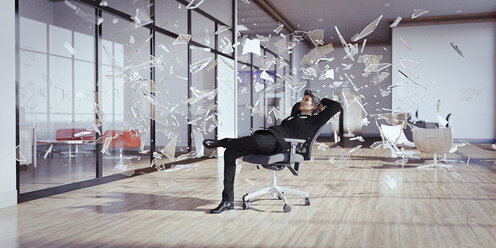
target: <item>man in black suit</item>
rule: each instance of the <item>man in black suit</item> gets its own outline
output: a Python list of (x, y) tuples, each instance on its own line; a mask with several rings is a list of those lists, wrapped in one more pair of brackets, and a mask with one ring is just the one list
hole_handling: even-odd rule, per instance
[[(336, 113), (342, 112), (342, 104), (324, 97), (320, 102), (318, 97), (310, 90), (305, 90), (303, 98), (300, 103), (294, 106), (290, 116), (282, 121), (280, 125), (272, 126), (265, 130), (258, 130), (253, 135), (234, 139), (228, 138), (220, 140), (204, 140), (203, 145), (207, 148), (211, 148), (222, 147), (226, 148), (224, 155), (224, 189), (222, 193), (222, 200), (218, 207), (210, 211), (210, 213), (220, 213), (234, 208), (234, 181), (236, 165), (235, 162), (237, 158), (252, 154), (271, 154), (288, 150), (291, 146), (283, 139), (287, 138), (306, 139), (316, 129), (328, 122)], [(340, 123), (340, 132), (342, 132), (342, 117)], [(318, 114), (312, 115), (317, 112)]]

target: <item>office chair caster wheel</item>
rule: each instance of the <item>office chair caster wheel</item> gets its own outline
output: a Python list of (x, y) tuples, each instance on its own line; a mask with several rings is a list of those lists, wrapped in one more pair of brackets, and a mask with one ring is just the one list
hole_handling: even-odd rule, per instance
[(244, 194), (246, 195), (243, 195), (242, 200), (244, 202), (249, 202), (249, 198), (247, 201), (245, 197), (249, 195), (248, 194)]
[(243, 202), (243, 208), (244, 210), (248, 210), (250, 207), (250, 206), (249, 202)]
[(306, 199), (305, 197), (305, 205), (308, 206), (310, 205), (310, 200), (308, 196)]
[(283, 208), (284, 212), (290, 212), (291, 210), (291, 209), (290, 205), (286, 204), (285, 204)]

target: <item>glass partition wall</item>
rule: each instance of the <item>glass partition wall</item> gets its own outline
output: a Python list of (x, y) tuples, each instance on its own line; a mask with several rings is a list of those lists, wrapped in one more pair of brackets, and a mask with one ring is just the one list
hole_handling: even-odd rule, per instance
[(235, 78), (224, 78), (218, 75), (216, 64), (234, 60), (233, 0), (223, 0), (221, 5), (206, 4), (194, 9), (187, 9), (188, 1), (181, 0), (103, 1), (82, 0), (54, 1), (24, 0), (19, 2), (19, 65), (20, 75), (18, 79), (19, 101), (19, 123), (21, 159), (19, 188), (21, 202), (24, 195), (41, 190), (46, 193), (52, 188), (113, 175), (130, 176), (138, 170), (150, 168), (159, 169), (175, 160), (202, 156), (201, 138), (215, 138), (217, 134), (217, 87), (219, 83), (233, 83)]

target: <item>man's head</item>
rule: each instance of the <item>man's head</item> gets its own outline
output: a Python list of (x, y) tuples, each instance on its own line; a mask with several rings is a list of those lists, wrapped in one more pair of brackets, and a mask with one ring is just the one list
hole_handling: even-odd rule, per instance
[(302, 114), (311, 114), (317, 111), (320, 101), (319, 97), (310, 90), (308, 89), (306, 90), (305, 90), (303, 99), (301, 101), (299, 109)]

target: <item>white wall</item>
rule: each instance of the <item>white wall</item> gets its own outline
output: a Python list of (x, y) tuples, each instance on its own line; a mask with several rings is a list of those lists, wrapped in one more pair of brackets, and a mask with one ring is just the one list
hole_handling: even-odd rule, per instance
[(15, 145), (16, 125), (15, 110), (16, 106), (15, 101), (15, 22), (15, 10), (14, 1), (0, 1), (0, 14), (3, 20), (3, 37), (0, 41), (0, 53), (5, 58), (10, 58), (0, 60), (0, 75), (2, 75), (2, 90), (0, 94), (2, 101), (2, 108), (0, 108), (0, 116), (2, 116), (2, 120), (0, 123), (0, 129), (3, 130), (2, 135), (2, 139), (0, 139), (0, 157), (2, 161), (0, 165), (0, 207), (5, 207), (17, 204), (16, 177)]
[[(487, 140), (496, 138), (495, 127), (495, 86), (496, 78), (495, 74), (496, 22), (487, 22), (485, 23), (473, 23), (402, 27), (393, 28), (392, 42), (393, 58), (393, 85), (409, 81), (401, 77), (398, 70), (402, 70), (416, 82), (428, 89), (423, 89), (409, 82), (392, 90), (392, 109), (413, 113), (419, 108), (419, 119), (437, 123), (437, 100), (441, 101), (440, 113), (442, 117), (452, 112), (452, 124), (455, 139)], [(400, 64), (400, 58), (414, 60), (421, 63), (417, 66), (411, 66), (406, 69)], [(468, 89), (480, 90), (482, 92), (469, 101), (463, 104), (463, 96), (470, 93)], [(463, 53), (465, 57), (460, 56), (451, 46), (449, 42), (455, 42)], [(406, 47), (400, 39), (401, 37), (406, 41), (411, 50)]]

